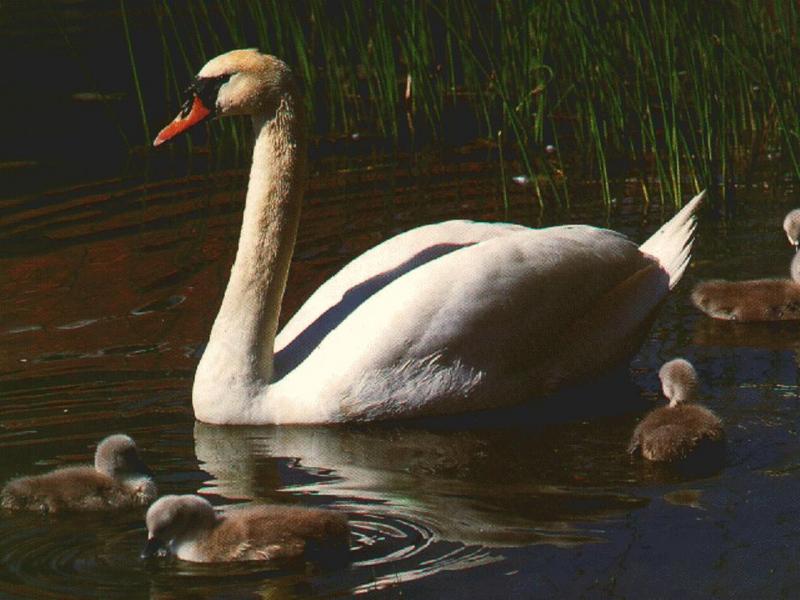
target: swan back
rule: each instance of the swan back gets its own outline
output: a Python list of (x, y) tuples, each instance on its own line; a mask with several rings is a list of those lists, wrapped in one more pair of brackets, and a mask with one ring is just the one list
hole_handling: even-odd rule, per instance
[[(587, 312), (597, 299), (635, 273), (654, 263), (631, 242), (615, 232), (583, 226), (566, 226), (547, 229), (514, 231), (456, 250), (414, 268), (365, 299), (306, 356), (305, 361), (271, 387), (275, 398), (286, 392), (287, 397), (268, 406), (276, 410), (266, 420), (279, 423), (342, 420), (367, 420), (434, 415), (477, 410), (497, 405), (499, 399), (510, 404), (542, 392), (542, 386), (549, 386), (550, 362), (566, 327)], [(482, 394), (485, 387), (510, 386), (502, 393)]]

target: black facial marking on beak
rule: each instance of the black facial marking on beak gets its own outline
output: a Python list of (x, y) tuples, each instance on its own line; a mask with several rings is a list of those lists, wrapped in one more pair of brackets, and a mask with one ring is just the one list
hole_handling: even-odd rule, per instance
[(232, 74), (228, 74), (215, 77), (197, 77), (188, 88), (185, 93), (187, 98), (181, 108), (181, 117), (186, 118), (192, 109), (193, 103), (195, 98), (199, 98), (203, 105), (211, 112), (211, 117), (215, 114), (217, 96), (222, 85), (226, 83), (231, 78)]

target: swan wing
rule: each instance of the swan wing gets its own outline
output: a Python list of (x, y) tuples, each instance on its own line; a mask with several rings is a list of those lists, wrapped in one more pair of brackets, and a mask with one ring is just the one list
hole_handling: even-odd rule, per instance
[(363, 302), (396, 279), (426, 263), (454, 251), (492, 238), (505, 236), (527, 230), (524, 226), (506, 223), (485, 223), (466, 220), (454, 220), (419, 227), (392, 237), (358, 256), (318, 288), (284, 326), (275, 340), (274, 368), (277, 378), (292, 370), (315, 348), (317, 344)]
[[(279, 422), (310, 420), (319, 421), (390, 418), (459, 412), (518, 402), (522, 396), (532, 396), (549, 381), (566, 332), (588, 314), (590, 323), (598, 320), (592, 309), (614, 298), (615, 291), (644, 271), (660, 271), (653, 258), (641, 253), (637, 246), (619, 233), (587, 226), (563, 226), (538, 230), (519, 228), (458, 249), (408, 270), (363, 301), (318, 343), (299, 365), (271, 386), (276, 394), (280, 389), (296, 400), (280, 403), (285, 413), (272, 416)], [(660, 299), (670, 289), (666, 286), (648, 293)], [(628, 332), (619, 330), (614, 336), (624, 337)]]

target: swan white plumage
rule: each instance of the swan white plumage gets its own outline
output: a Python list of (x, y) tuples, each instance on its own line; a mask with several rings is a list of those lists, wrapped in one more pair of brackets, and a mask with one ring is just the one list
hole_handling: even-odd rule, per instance
[(515, 404), (605, 370), (637, 351), (659, 304), (680, 278), (688, 264), (701, 192), (640, 248), (617, 232), (578, 224), (537, 230), (516, 225), (453, 221), (420, 227), (387, 240), (352, 261), (316, 291), (277, 335), (278, 316), (296, 236), (305, 177), (306, 141), (301, 103), (289, 68), (279, 59), (251, 50), (234, 50), (210, 60), (200, 71), (179, 116), (160, 132), (153, 145), (161, 144), (210, 116), (251, 115), (256, 136), (238, 250), (221, 306), (196, 373), (193, 389), (193, 407), (197, 420), (217, 424), (327, 423), (450, 414)]

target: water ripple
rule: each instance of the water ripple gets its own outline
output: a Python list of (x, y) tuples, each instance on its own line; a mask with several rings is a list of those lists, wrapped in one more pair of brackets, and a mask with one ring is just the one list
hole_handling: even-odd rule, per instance
[(24, 588), (47, 590), (69, 597), (83, 593), (87, 590), (103, 590), (106, 597), (123, 597), (133, 581), (141, 577), (142, 565), (135, 558), (144, 539), (142, 527), (134, 528), (131, 523), (120, 523), (119, 519), (81, 517), (77, 518), (59, 519), (27, 514), (5, 515), (0, 524), (0, 533), (5, 541), (0, 558), (6, 575), (4, 579)]

